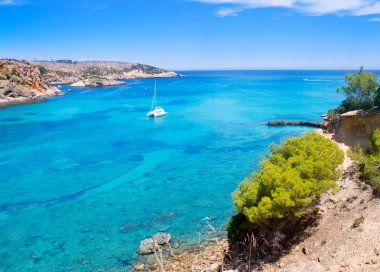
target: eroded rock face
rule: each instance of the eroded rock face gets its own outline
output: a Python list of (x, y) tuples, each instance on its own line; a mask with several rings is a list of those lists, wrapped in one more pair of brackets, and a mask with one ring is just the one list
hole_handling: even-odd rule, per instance
[(380, 128), (380, 107), (378, 107), (368, 110), (360, 110), (348, 112), (340, 115), (340, 122), (338, 127), (335, 131), (334, 137), (337, 141), (353, 147), (359, 144), (364, 148), (369, 147), (369, 138), (372, 133), (375, 129)]
[(63, 93), (56, 88), (47, 85), (40, 74), (39, 68), (27, 62), (11, 60), (0, 60), (0, 105), (4, 105), (27, 102), (61, 94)]

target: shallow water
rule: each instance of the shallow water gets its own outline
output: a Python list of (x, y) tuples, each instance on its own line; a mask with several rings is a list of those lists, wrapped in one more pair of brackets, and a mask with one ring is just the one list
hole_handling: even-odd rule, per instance
[(335, 91), (336, 86), (343, 84), (344, 71), (209, 71), (205, 72), (183, 72), (187, 77), (157, 80), (159, 100), (169, 114), (163, 118), (151, 119), (144, 117), (150, 106), (154, 80), (128, 80), (128, 86), (97, 88), (76, 88), (63, 86), (63, 90), (73, 89), (64, 95), (38, 103), (8, 107), (0, 110), (0, 271), (124, 271), (132, 263), (139, 241), (161, 230), (169, 232), (183, 244), (196, 242), (204, 217), (210, 217), (212, 225), (218, 230), (223, 228), (233, 212), (230, 194), (241, 180), (257, 167), (260, 156), (265, 155), (270, 143), (311, 130), (304, 127), (267, 127), (264, 122), (274, 119), (320, 120), (320, 115), (338, 104), (341, 98)]

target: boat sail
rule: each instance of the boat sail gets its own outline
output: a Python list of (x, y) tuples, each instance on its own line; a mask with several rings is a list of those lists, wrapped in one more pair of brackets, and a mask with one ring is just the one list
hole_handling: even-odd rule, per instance
[(160, 117), (166, 115), (167, 113), (161, 106), (157, 106), (157, 95), (156, 84), (156, 80), (155, 82), (154, 93), (152, 101), (151, 109), (152, 110), (147, 113), (147, 117)]

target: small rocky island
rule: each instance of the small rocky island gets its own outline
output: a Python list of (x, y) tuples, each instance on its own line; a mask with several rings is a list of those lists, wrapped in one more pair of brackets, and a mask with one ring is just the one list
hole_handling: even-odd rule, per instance
[(0, 106), (30, 102), (42, 99), (49, 97), (63, 94), (59, 89), (48, 85), (42, 76), (39, 68), (29, 62), (12, 60), (0, 60)]

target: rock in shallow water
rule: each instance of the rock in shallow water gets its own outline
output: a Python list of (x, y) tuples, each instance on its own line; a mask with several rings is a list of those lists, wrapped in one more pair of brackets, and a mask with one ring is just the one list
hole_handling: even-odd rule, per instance
[(151, 238), (146, 239), (142, 240), (139, 248), (138, 251), (139, 254), (148, 254), (153, 253), (156, 249), (155, 241)]
[(158, 245), (163, 245), (167, 244), (170, 240), (171, 238), (171, 234), (162, 233), (158, 233), (154, 235), (152, 236), (154, 237), (152, 237), (154, 241), (156, 241)]

